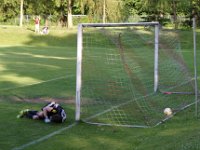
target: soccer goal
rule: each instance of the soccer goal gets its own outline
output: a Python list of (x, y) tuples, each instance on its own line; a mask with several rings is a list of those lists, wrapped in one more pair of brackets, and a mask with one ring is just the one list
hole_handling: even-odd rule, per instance
[(79, 24), (78, 28), (77, 47), (77, 68), (76, 103), (76, 121), (81, 120), (90, 124), (109, 125), (132, 127), (150, 127), (158, 125), (172, 116), (167, 116), (162, 112), (166, 108), (170, 108), (174, 114), (181, 110), (194, 104), (194, 76), (186, 61), (182, 52), (178, 33), (171, 30), (159, 30), (159, 22), (141, 22), (139, 23), (118, 23), (96, 24)]

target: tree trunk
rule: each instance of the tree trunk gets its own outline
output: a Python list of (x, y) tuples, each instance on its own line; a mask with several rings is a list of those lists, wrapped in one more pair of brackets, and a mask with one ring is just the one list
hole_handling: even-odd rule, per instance
[(21, 0), (20, 7), (20, 23), (19, 24), (21, 28), (23, 25), (23, 0)]
[(104, 0), (103, 3), (103, 23), (107, 22), (106, 21), (106, 0)]
[(68, 0), (68, 14), (67, 21), (68, 19), (67, 24), (68, 29), (69, 28), (72, 28), (73, 27), (72, 14), (72, 0)]
[(176, 2), (177, 1), (173, 0), (173, 5), (172, 3), (173, 7), (172, 6), (173, 10), (173, 14), (174, 24), (175, 29), (178, 29), (177, 14), (176, 13)]

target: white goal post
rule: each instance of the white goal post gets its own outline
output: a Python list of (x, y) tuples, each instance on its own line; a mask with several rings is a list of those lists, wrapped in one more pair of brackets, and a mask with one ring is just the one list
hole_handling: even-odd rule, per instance
[(75, 120), (78, 121), (79, 121), (81, 116), (80, 117), (81, 109), (80, 111), (81, 101), (81, 92), (82, 74), (82, 60), (83, 42), (83, 29), (86, 27), (95, 27), (99, 28), (106, 27), (120, 27), (139, 26), (143, 26), (143, 27), (147, 26), (151, 26), (155, 27), (155, 33), (154, 38), (155, 36), (154, 43), (154, 91), (155, 93), (158, 89), (158, 58), (159, 40), (159, 22), (140, 22), (136, 23), (86, 23), (80, 24), (78, 25), (77, 44), (77, 61), (76, 80), (76, 107)]

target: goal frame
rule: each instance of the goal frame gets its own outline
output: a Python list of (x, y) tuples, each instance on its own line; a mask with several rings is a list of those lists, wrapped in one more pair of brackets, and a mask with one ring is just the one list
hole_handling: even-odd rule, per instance
[(81, 103), (81, 92), (82, 74), (82, 61), (83, 43), (83, 28), (86, 27), (95, 27), (99, 28), (104, 27), (121, 27), (140, 26), (154, 26), (155, 30), (154, 37), (154, 92), (157, 92), (158, 88), (158, 81), (159, 77), (158, 72), (158, 60), (159, 42), (159, 22), (139, 22), (135, 23), (83, 23), (78, 25), (77, 42), (77, 57), (76, 76), (76, 104), (75, 119), (76, 121), (80, 121), (81, 115), (80, 117), (81, 109), (80, 111)]

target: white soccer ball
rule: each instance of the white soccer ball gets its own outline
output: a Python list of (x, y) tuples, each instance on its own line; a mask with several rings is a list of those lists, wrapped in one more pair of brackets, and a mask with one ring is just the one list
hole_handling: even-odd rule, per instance
[(165, 108), (163, 112), (164, 112), (164, 114), (168, 116), (172, 115), (172, 111), (171, 108)]

